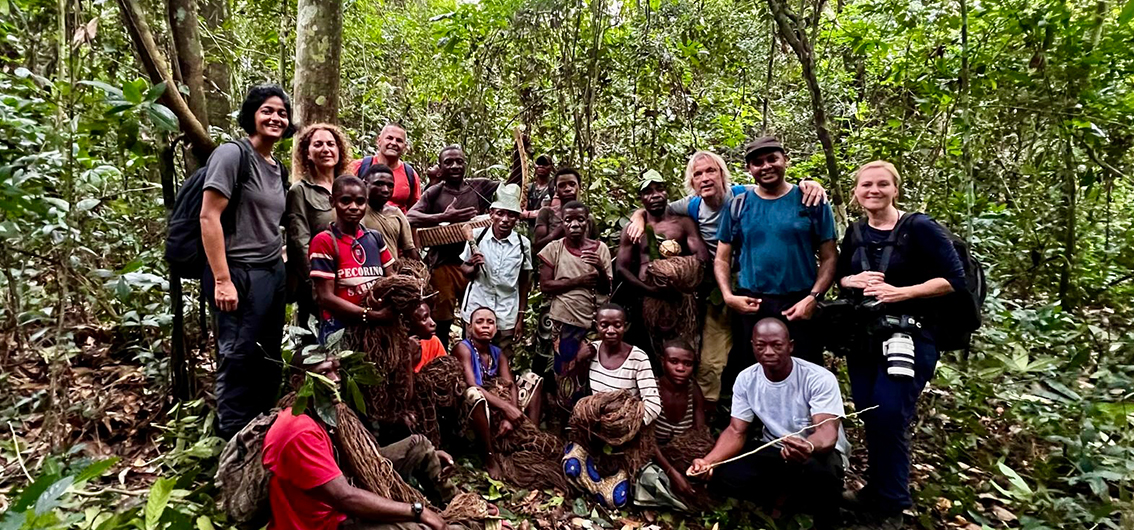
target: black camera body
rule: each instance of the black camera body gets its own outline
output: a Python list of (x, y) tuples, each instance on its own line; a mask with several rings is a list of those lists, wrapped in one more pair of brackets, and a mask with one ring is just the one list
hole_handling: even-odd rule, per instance
[(859, 355), (869, 347), (874, 338), (888, 339), (895, 333), (919, 335), (923, 326), (920, 321), (910, 315), (890, 315), (885, 313), (887, 305), (873, 297), (860, 297), (845, 297), (830, 301), (820, 302), (818, 317), (824, 329), (825, 346), (837, 356)]

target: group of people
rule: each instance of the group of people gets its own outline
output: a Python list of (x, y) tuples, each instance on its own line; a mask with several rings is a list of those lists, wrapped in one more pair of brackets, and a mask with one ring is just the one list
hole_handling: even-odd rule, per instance
[[(277, 142), (296, 133), (287, 93), (273, 85), (252, 88), (238, 116), (247, 137), (218, 147), (209, 160), (200, 219), (208, 263), (202, 286), (213, 310), (218, 357), (216, 388), (219, 433), (227, 439), (277, 403), (282, 376), (280, 357), (287, 301), (295, 301), (299, 327), (316, 320), (315, 338), (321, 343), (340, 330), (410, 323), (408, 332), (420, 347), (405, 369), (416, 373), (442, 357), (455, 357), (464, 379), (460, 417), (477, 440), (485, 468), (493, 478), (508, 479), (497, 453), (498, 441), (523, 427), (572, 429), (582, 406), (599, 394), (623, 392), (635, 403), (627, 445), (649, 436), (650, 469), (613, 469), (579, 443), (565, 444), (561, 468), (570, 486), (612, 508), (638, 504), (686, 509), (698, 495), (742, 497), (781, 510), (813, 511), (819, 525), (836, 526), (840, 506), (850, 507), (870, 528), (900, 528), (903, 510), (909, 508), (910, 428), (918, 396), (936, 369), (936, 298), (964, 287), (963, 265), (943, 231), (927, 216), (898, 210), (900, 179), (894, 165), (880, 161), (864, 165), (855, 174), (854, 197), (865, 213), (838, 245), (833, 214), (821, 185), (813, 181), (787, 183), (788, 152), (775, 137), (760, 138), (745, 147), (744, 166), (755, 185), (734, 185), (724, 158), (706, 149), (692, 154), (685, 169), (686, 197), (671, 202), (665, 180), (654, 170), (644, 172), (636, 190), (641, 207), (622, 231), (614, 260), (582, 196), (583, 176), (573, 168), (555, 168), (549, 155), (536, 158), (534, 180), (526, 185), (467, 177), (467, 159), (461, 146), (445, 146), (425, 178), (402, 158), (408, 144), (405, 128), (393, 123), (380, 130), (376, 153), (352, 162), (349, 138), (335, 125), (313, 123), (297, 133), (292, 155), (290, 188), (285, 188), (283, 165), (271, 155)], [(403, 505), (357, 489), (342, 478), (325, 425), (316, 417), (282, 410), (264, 442), (264, 464), (273, 475), (272, 528), (306, 530), (361, 525), (373, 528), (445, 527), (439, 515), (420, 505)], [(855, 407), (864, 412), (869, 481), (864, 491), (844, 492), (843, 475), (849, 450), (841, 423), (845, 405), (836, 376), (824, 366), (823, 352), (833, 338), (819, 323), (820, 307), (836, 282), (840, 297), (854, 299), (864, 317), (847, 364)], [(424, 260), (429, 292), (411, 316), (367, 300), (370, 290), (381, 278), (406, 273), (394, 265), (401, 260)], [(550, 328), (547, 365), (517, 374), (510, 357), (522, 339), (531, 289), (540, 291)], [(488, 226), (464, 228), (462, 241), (417, 249), (415, 229), (468, 222), (488, 214)], [(414, 436), (415, 468), (431, 470), (417, 481), (447, 489), (436, 471), (453, 460), (422, 437)], [(728, 424), (703, 454), (673, 455), (671, 442), (693, 431), (707, 432), (716, 418)], [(338, 380), (333, 355), (306, 367), (298, 354), (292, 365)], [(251, 168), (240, 168), (241, 151), (252, 151)], [(456, 321), (464, 323), (460, 341), (450, 344)], [(222, 229), (221, 216), (233, 216), (232, 229)]]

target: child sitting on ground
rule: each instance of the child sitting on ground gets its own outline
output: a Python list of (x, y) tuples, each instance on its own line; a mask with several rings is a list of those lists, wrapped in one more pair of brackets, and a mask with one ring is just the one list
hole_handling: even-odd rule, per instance
[[(493, 450), (495, 439), (507, 434), (521, 422), (531, 420), (538, 425), (541, 403), (541, 388), (542, 378), (530, 372), (523, 374), (518, 381), (513, 378), (507, 355), (498, 347), (490, 343), (497, 332), (496, 315), (490, 308), (480, 307), (471, 313), (466, 333), (466, 338), (455, 346), (452, 353), (460, 361), (469, 387), (465, 393), (465, 406), (472, 421), (473, 431), (481, 445), (482, 456), (489, 475), (496, 480), (502, 480), (502, 470)], [(500, 418), (493, 420), (490, 410), (500, 414)]]
[(712, 439), (708, 438), (703, 407), (703, 396), (698, 385), (692, 383), (696, 357), (693, 347), (685, 340), (673, 340), (665, 342), (662, 348), (662, 376), (657, 384), (663, 409), (655, 421), (655, 436), (658, 446), (654, 454), (654, 462), (640, 472), (635, 488), (635, 503), (640, 506), (655, 507), (671, 507), (683, 510), (689, 510), (689, 503), (696, 500), (697, 493), (684, 475), (684, 471), (692, 460), (702, 453), (683, 455), (685, 462), (673, 462), (667, 456), (666, 445), (690, 431), (705, 431), (705, 443), (711, 448)]

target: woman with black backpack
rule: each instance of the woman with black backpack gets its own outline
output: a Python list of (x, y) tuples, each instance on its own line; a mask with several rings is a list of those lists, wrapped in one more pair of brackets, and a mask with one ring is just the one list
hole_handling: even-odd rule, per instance
[(943, 228), (925, 214), (901, 212), (896, 206), (901, 180), (895, 167), (889, 162), (875, 161), (858, 168), (853, 196), (866, 212), (866, 218), (851, 224), (843, 240), (836, 274), (840, 289), (856, 302), (856, 319), (868, 332), (846, 358), (856, 410), (879, 407), (863, 415), (868, 453), (868, 484), (855, 498), (871, 521), (864, 528), (903, 528), (902, 511), (913, 505), (908, 486), (910, 466), (910, 427), (920, 393), (932, 377), (939, 357), (935, 334), (941, 296), (965, 291), (965, 275), (961, 260)]
[(259, 414), (269, 411), (276, 402), (281, 376), (280, 352), (285, 313), (286, 278), (282, 254), (284, 243), (280, 228), (285, 210), (287, 170), (271, 153), (277, 142), (294, 134), (295, 128), (290, 121), (291, 107), (287, 94), (276, 84), (252, 87), (242, 105), (237, 121), (249, 137), (220, 145), (208, 159), (200, 217), (201, 237), (207, 260), (201, 285), (213, 311), (215, 336), (218, 352), (215, 393), (217, 404), (218, 434), (227, 440)]

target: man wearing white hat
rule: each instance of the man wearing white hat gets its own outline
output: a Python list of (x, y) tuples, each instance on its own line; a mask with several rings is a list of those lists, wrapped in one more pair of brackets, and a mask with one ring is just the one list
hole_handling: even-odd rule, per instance
[(499, 331), (496, 341), (500, 347), (510, 353), (513, 339), (522, 336), (523, 314), (526, 308), (533, 267), (530, 252), (531, 245), (528, 239), (514, 231), (522, 211), (520, 200), (520, 187), (515, 184), (507, 184), (498, 188), (495, 200), (490, 206), (491, 226), (475, 229), (472, 234), (472, 240), (466, 244), (460, 256), (463, 261), (462, 269), (470, 281), (465, 293), (461, 311), (462, 319), (468, 322), (473, 312), (480, 307), (487, 307), (496, 313)]

